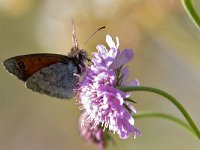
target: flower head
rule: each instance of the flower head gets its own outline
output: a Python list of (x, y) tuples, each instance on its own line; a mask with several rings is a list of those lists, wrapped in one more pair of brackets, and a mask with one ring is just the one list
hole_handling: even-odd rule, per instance
[[(79, 127), (79, 131), (82, 138), (89, 143), (93, 143), (97, 145), (99, 149), (100, 150), (104, 150), (105, 148), (105, 139), (104, 141), (105, 136), (103, 131), (101, 127), (97, 126), (92, 129), (91, 130), (92, 124), (90, 122), (86, 122), (84, 126), (80, 126)], [(81, 124), (83, 118), (83, 114), (81, 114), (79, 120), (80, 124), (78, 125), (82, 125)]]
[(109, 51), (105, 46), (101, 44), (97, 45), (98, 52), (93, 53), (94, 58), (92, 60), (93, 64), (88, 68), (85, 76), (80, 84), (80, 89), (78, 89), (78, 93), (79, 103), (81, 104), (80, 109), (85, 111), (84, 116), (82, 120), (82, 126), (85, 122), (89, 122), (93, 124), (92, 128), (101, 125), (104, 129), (107, 128), (111, 131), (118, 134), (120, 138), (124, 139), (128, 138), (131, 133), (135, 138), (137, 134), (140, 135), (140, 131), (134, 127), (134, 120), (131, 113), (136, 113), (134, 107), (130, 105), (126, 99), (130, 97), (130, 94), (122, 91), (115, 87), (122, 85), (136, 86), (140, 83), (136, 80), (128, 81), (129, 73), (128, 67), (123, 66), (130, 61), (133, 57), (133, 53), (131, 49), (126, 49), (122, 51), (118, 50), (119, 44), (119, 40), (120, 39), (116, 38), (116, 45), (109, 35), (106, 36), (106, 41), (109, 47)]

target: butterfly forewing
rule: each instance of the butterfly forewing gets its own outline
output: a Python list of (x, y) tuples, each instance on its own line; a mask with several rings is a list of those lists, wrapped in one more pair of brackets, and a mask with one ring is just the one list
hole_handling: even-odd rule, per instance
[(23, 55), (10, 58), (4, 61), (3, 64), (9, 73), (10, 73), (16, 76), (20, 79), (24, 81), (25, 81), (34, 73), (45, 67), (50, 66), (48, 65), (54, 64), (58, 62), (66, 62), (70, 60), (71, 59), (66, 56), (57, 54), (31, 54), (27, 55)]

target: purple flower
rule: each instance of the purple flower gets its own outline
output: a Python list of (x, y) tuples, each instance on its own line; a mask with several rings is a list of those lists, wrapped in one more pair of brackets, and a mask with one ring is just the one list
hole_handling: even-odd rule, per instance
[(92, 125), (90, 122), (86, 122), (84, 126), (81, 126), (81, 123), (83, 118), (83, 114), (81, 114), (79, 120), (80, 124), (79, 122), (80, 127), (79, 125), (79, 131), (82, 138), (89, 143), (93, 143), (97, 145), (99, 149), (100, 150), (104, 150), (105, 148), (105, 139), (104, 141), (105, 136), (103, 131), (102, 128), (101, 128), (98, 126), (94, 127), (96, 128), (91, 129)]
[(138, 80), (128, 81), (129, 76), (129, 72), (128, 67), (124, 67), (129, 61), (133, 59), (133, 53), (131, 49), (126, 49), (122, 51), (118, 50), (119, 44), (119, 40), (120, 39), (116, 38), (116, 45), (114, 42), (108, 34), (106, 37), (106, 41), (109, 47), (109, 51), (105, 46), (101, 44), (97, 45), (98, 52), (93, 53), (94, 58), (92, 60), (93, 64), (88, 68), (85, 76), (80, 84), (80, 89), (78, 89), (78, 96), (80, 105), (80, 109), (84, 111), (84, 113), (81, 124), (84, 125), (87, 121), (94, 125), (90, 128), (93, 129), (100, 125), (102, 126), (104, 130), (107, 128), (111, 131), (118, 134), (121, 139), (127, 139), (131, 133), (134, 138), (137, 135), (141, 135), (140, 131), (134, 127), (134, 120), (132, 116), (136, 111), (133, 106), (131, 106), (127, 100), (130, 96), (130, 94), (119, 90), (116, 87), (121, 85), (138, 86), (139, 84)]

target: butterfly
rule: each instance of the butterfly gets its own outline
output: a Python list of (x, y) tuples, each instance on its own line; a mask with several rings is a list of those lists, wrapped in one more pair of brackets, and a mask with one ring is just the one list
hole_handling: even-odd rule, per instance
[[(21, 80), (25, 82), (26, 87), (34, 91), (42, 94), (46, 94), (50, 96), (59, 98), (64, 99), (68, 99), (72, 98), (75, 94), (74, 90), (78, 87), (79, 80), (81, 75), (85, 72), (86, 68), (86, 61), (90, 61), (87, 56), (87, 53), (83, 50), (83, 46), (79, 50), (77, 39), (75, 35), (75, 31), (73, 27), (72, 43), (72, 47), (70, 52), (67, 56), (58, 54), (42, 53), (23, 55), (12, 57), (2, 62), (6, 70), (17, 77)], [(95, 31), (84, 44), (98, 31), (106, 27), (104, 26)], [(73, 26), (74, 28), (74, 23)]]

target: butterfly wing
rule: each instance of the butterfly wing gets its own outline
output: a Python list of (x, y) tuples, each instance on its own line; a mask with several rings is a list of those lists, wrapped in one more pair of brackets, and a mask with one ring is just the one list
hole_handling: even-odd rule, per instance
[(43, 68), (35, 73), (26, 80), (26, 84), (27, 88), (32, 89), (32, 90), (43, 94), (43, 93), (54, 97), (62, 98), (66, 98), (66, 99), (70, 98), (74, 96), (74, 90), (77, 86), (78, 80), (80, 79), (76, 76), (73, 75), (78, 73), (78, 67), (72, 62), (74, 61), (69, 61), (65, 63), (61, 62), (59, 62), (55, 64), (50, 65), (47, 67)]
[(25, 81), (34, 73), (43, 68), (55, 63), (64, 61), (68, 61), (71, 59), (66, 56), (57, 54), (50, 54), (44, 53), (46, 54), (40, 53), (42, 54), (35, 54), (23, 55), (10, 58), (4, 61), (3, 64), (8, 72), (16, 76), (20, 79), (24, 81)]
[(74, 63), (72, 59), (68, 57), (63, 55), (53, 54), (30, 54), (28, 55), (23, 55), (10, 58), (4, 61), (3, 64), (9, 73), (13, 74), (26, 83), (27, 88), (31, 89), (34, 91), (56, 97), (61, 98), (70, 98), (74, 95), (74, 91), (73, 90), (76, 86), (79, 79), (74, 74), (78, 73), (78, 66)]

